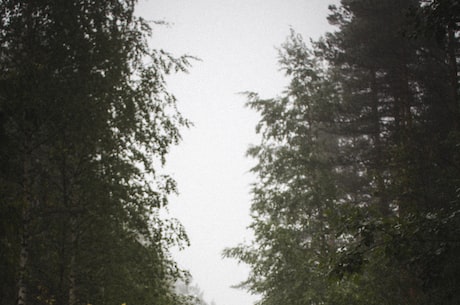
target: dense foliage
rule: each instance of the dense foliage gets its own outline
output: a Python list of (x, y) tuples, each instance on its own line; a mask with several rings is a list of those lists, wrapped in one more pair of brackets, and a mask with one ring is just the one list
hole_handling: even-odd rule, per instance
[(127, 0), (92, 1), (6, 0), (0, 2), (0, 277), (0, 304), (178, 304), (181, 300), (174, 292), (173, 282), (183, 275), (169, 255), (168, 249), (174, 244), (187, 243), (187, 238), (179, 223), (159, 217), (159, 209), (166, 205), (168, 194), (175, 191), (175, 181), (157, 171), (170, 147), (180, 139), (179, 128), (189, 124), (176, 109), (174, 97), (166, 90), (164, 76), (172, 72), (185, 71), (190, 62), (187, 56), (176, 58), (161, 50), (153, 50), (146, 44), (151, 31), (149, 24), (134, 15), (135, 1)]
[(248, 154), (258, 161), (253, 171), (258, 177), (253, 186), (252, 223), (255, 239), (252, 244), (226, 249), (225, 255), (251, 265), (250, 277), (241, 286), (261, 296), (260, 305), (294, 304), (458, 304), (460, 297), (458, 290), (460, 278), (460, 132), (460, 3), (454, 0), (419, 1), (415, 0), (342, 0), (339, 7), (332, 6), (329, 20), (338, 30), (308, 45), (294, 31), (280, 50), (280, 64), (291, 82), (280, 98), (264, 99), (250, 92), (248, 105), (262, 116), (257, 130), (261, 137), (261, 143), (249, 149)]

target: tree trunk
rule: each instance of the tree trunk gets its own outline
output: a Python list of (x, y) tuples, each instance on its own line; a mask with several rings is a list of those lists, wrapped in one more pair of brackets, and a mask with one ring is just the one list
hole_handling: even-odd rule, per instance
[(29, 223), (28, 214), (29, 214), (28, 207), (24, 207), (23, 212), (23, 218), (21, 240), (21, 245), (19, 263), (19, 271), (18, 286), (18, 290), (17, 305), (27, 305), (27, 284), (26, 286), (27, 269), (29, 253), (28, 246), (28, 236), (29, 232), (28, 227), (28, 221)]
[(73, 253), (70, 260), (69, 281), (69, 300), (68, 304), (71, 305), (76, 305), (77, 301), (76, 288), (76, 280), (75, 267), (76, 263), (75, 254)]
[(70, 249), (71, 253), (69, 267), (69, 294), (68, 305), (77, 305), (77, 295), (76, 272), (76, 261), (77, 245), (76, 222), (77, 222), (75, 216), (71, 216), (70, 225)]
[(383, 156), (381, 140), (381, 131), (379, 109), (379, 104), (377, 84), (376, 71), (373, 69), (371, 69), (370, 74), (371, 80), (370, 87), (371, 91), (372, 107), (372, 114), (374, 129), (372, 134), (373, 138), (375, 151), (374, 176), (376, 183), (379, 203), (379, 209), (384, 217), (389, 214), (389, 207), (387, 198), (386, 193), (386, 189), (383, 176)]
[(21, 234), (20, 252), (19, 263), (19, 273), (17, 285), (18, 292), (17, 299), (17, 305), (27, 305), (27, 269), (29, 261), (29, 238), (30, 234), (29, 230), (31, 202), (32, 201), (31, 188), (31, 159), (30, 152), (27, 145), (25, 145), (25, 150), (23, 168), (23, 198)]
[(448, 39), (447, 51), (449, 70), (449, 77), (451, 85), (451, 96), (450, 109), (453, 115), (453, 126), (456, 131), (460, 129), (459, 121), (460, 117), (459, 94), (459, 87), (458, 66), (456, 53), (457, 45), (456, 30), (456, 26), (455, 21), (452, 20), (449, 24), (447, 30), (448, 34), (447, 41)]

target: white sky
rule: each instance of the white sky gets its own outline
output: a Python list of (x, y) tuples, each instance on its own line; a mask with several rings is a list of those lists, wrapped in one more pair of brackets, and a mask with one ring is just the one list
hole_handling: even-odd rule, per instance
[(303, 35), (306, 40), (310, 37), (317, 38), (331, 28), (327, 23), (328, 5), (339, 0), (143, 0), (138, 4), (139, 14), (149, 20), (163, 20), (172, 23), (171, 27), (155, 26), (152, 46), (178, 55), (187, 54), (199, 57), (203, 61), (194, 63), (189, 74), (182, 74), (168, 78), (168, 86), (178, 99), (179, 110), (194, 123), (195, 127), (183, 131), (183, 140), (179, 146), (173, 148), (169, 156), (167, 169), (178, 182), (180, 195), (171, 198), (170, 215), (180, 220), (186, 229), (192, 244), (187, 250), (173, 253), (180, 265), (191, 271), (194, 281), (203, 290), (205, 299), (209, 302), (213, 300), (219, 305), (252, 305), (257, 298), (243, 291), (229, 288), (245, 279), (249, 269), (233, 260), (221, 258), (222, 250), (250, 239), (250, 234), (246, 229), (250, 222), (249, 211), (251, 199), (249, 191), (253, 177), (248, 172), (255, 162), (244, 156), (249, 144), (258, 142), (254, 130), (258, 117), (254, 112), (244, 107), (246, 99), (237, 92), (256, 91), (263, 97), (274, 97), (280, 94), (287, 83), (277, 65), (277, 48), (285, 41), (291, 27)]

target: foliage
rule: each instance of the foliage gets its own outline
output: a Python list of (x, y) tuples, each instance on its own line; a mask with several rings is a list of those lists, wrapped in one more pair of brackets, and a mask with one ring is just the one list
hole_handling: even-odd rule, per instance
[(148, 303), (167, 304), (178, 303), (171, 284), (182, 275), (167, 251), (173, 244), (187, 242), (187, 238), (180, 225), (173, 220), (161, 220), (157, 211), (167, 204), (167, 196), (177, 189), (171, 177), (156, 174), (170, 147), (180, 140), (179, 128), (189, 124), (176, 109), (175, 98), (166, 90), (165, 75), (188, 69), (190, 57), (185, 56), (176, 58), (164, 51), (151, 49), (146, 42), (152, 31), (148, 23), (134, 15), (135, 1), (1, 1), (0, 60), (0, 142), (0, 186), (2, 233), (2, 282), (0, 299), (2, 303), (35, 304), (126, 303), (131, 304)]
[[(203, 292), (197, 284), (192, 284), (191, 276), (187, 281), (179, 280), (175, 285), (175, 290), (179, 296), (183, 297), (183, 303), (191, 305), (208, 305), (209, 303), (205, 301)], [(212, 301), (210, 305), (216, 304)]]
[(252, 229), (255, 235), (254, 243), (227, 249), (224, 254), (250, 265), (252, 271), (249, 277), (241, 286), (262, 296), (260, 304), (457, 304), (459, 296), (455, 288), (459, 277), (458, 258), (459, 164), (458, 111), (460, 106), (458, 69), (460, 44), (456, 1), (449, 1), (343, 0), (340, 7), (331, 6), (329, 21), (339, 29), (308, 46), (294, 31), (281, 49), (280, 64), (291, 82), (280, 98), (261, 100), (256, 93), (248, 93), (248, 105), (262, 116), (256, 130), (261, 136), (261, 143), (248, 149), (248, 154), (258, 161), (253, 170), (258, 176), (252, 190)]

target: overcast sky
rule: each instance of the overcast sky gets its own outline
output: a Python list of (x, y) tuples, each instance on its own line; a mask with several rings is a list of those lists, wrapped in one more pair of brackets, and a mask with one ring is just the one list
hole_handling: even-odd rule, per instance
[(248, 273), (247, 267), (239, 265), (233, 260), (221, 258), (222, 250), (250, 239), (250, 233), (246, 229), (250, 222), (249, 211), (251, 199), (250, 184), (254, 179), (248, 171), (255, 163), (244, 156), (249, 144), (258, 142), (254, 130), (258, 118), (256, 113), (244, 107), (245, 99), (239, 92), (248, 91), (258, 92), (262, 97), (275, 97), (281, 93), (286, 82), (277, 64), (277, 48), (285, 41), (291, 27), (306, 38), (317, 38), (331, 28), (327, 23), (328, 5), (337, 1), (327, 0), (144, 0), (139, 2), (138, 13), (148, 20), (163, 20), (171, 23), (171, 27), (155, 26), (152, 47), (164, 49), (177, 55), (187, 54), (199, 57), (202, 61), (194, 63), (189, 74), (183, 74), (168, 78), (168, 87), (177, 97), (180, 111), (196, 125), (192, 129), (183, 131), (183, 140), (180, 145), (172, 149), (168, 159), (167, 171), (178, 181), (180, 196), (170, 198), (170, 216), (178, 218), (186, 228), (192, 244), (187, 250), (173, 253), (181, 266), (191, 271), (194, 281), (203, 290), (206, 301), (215, 301), (216, 305), (251, 305), (258, 298), (243, 291), (229, 288), (245, 279)]

